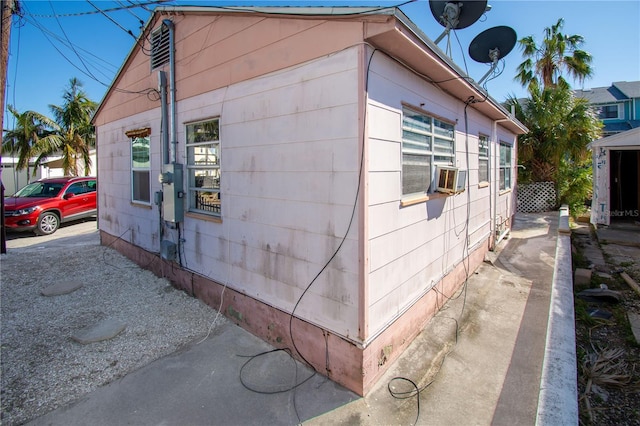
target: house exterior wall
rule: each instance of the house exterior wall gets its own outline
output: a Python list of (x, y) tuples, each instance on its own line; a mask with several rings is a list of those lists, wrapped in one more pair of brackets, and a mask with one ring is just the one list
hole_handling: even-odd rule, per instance
[[(284, 19), (246, 14), (219, 16), (204, 13), (186, 15), (172, 14), (161, 17), (149, 25), (151, 31), (160, 28), (160, 19), (170, 19), (175, 25), (175, 49), (176, 73), (180, 89), (176, 93), (176, 99), (181, 100), (250, 79), (312, 60), (355, 45), (362, 41), (362, 23), (333, 21), (314, 19)], [(123, 118), (133, 113), (156, 108), (159, 102), (147, 96), (132, 96), (132, 92), (146, 93), (157, 87), (155, 72), (150, 69), (149, 55), (138, 51), (131, 55), (126, 65), (126, 73), (120, 73), (113, 86), (118, 89), (110, 91), (103, 101), (95, 122), (97, 126)], [(162, 68), (168, 72), (168, 65)]]
[[(358, 327), (358, 267), (359, 263), (357, 221), (349, 228), (358, 183), (358, 90), (352, 83), (357, 80), (357, 47), (324, 59), (233, 85), (219, 93), (220, 104), (207, 104), (214, 94), (199, 95), (179, 103), (179, 119), (181, 123), (219, 116), (221, 125), (222, 223), (205, 222), (200, 214), (187, 214), (184, 225), (184, 256), (189, 268), (286, 312), (292, 312), (306, 288), (339, 246), (345, 234), (349, 231), (340, 251), (310, 288), (296, 308), (296, 315), (345, 337), (356, 336)], [(177, 139), (185, 140), (180, 132)]]
[(98, 197), (98, 225), (100, 230), (152, 253), (159, 253), (160, 238), (159, 225), (160, 218), (157, 206), (132, 202), (131, 171), (131, 143), (125, 132), (136, 129), (151, 128), (150, 141), (151, 183), (151, 193), (161, 190), (161, 185), (156, 177), (160, 173), (161, 157), (161, 125), (160, 108), (137, 114), (97, 127), (97, 159), (99, 184)]
[[(179, 147), (184, 147), (186, 123), (220, 116), (222, 188), (222, 222), (200, 214), (187, 213), (181, 234), (183, 263), (190, 269), (286, 312), (291, 312), (307, 286), (336, 250), (349, 228), (349, 233), (337, 255), (314, 283), (296, 309), (296, 315), (327, 328), (345, 337), (357, 336), (358, 326), (358, 219), (348, 228), (357, 189), (359, 167), (358, 120), (357, 61), (357, 47), (295, 68), (198, 95), (178, 102), (177, 133)], [(125, 131), (151, 127), (151, 193), (162, 189), (156, 178), (161, 168), (160, 112), (159, 108), (98, 126), (100, 181), (110, 182), (100, 192), (100, 229), (112, 235), (119, 236), (151, 252), (160, 252), (158, 206), (131, 203), (130, 141)], [(166, 229), (164, 238), (178, 243), (178, 232)], [(184, 162), (184, 148), (178, 148), (178, 162)]]
[[(127, 72), (122, 73), (95, 118), (98, 139), (99, 223), (103, 244), (109, 244), (222, 312), (239, 324), (279, 346), (295, 347), (319, 371), (360, 394), (366, 393), (389, 365), (477, 266), (494, 241), (496, 227), (507, 229), (516, 206), (511, 191), (497, 191), (498, 142), (514, 143), (515, 136), (474, 108), (446, 93), (363, 43), (361, 22), (243, 16), (172, 16), (176, 24), (177, 163), (186, 163), (186, 124), (216, 118), (220, 125), (221, 215), (216, 217), (189, 211), (187, 196), (184, 221), (176, 227), (161, 225), (159, 206), (131, 201), (131, 142), (125, 132), (150, 128), (151, 158), (151, 193), (164, 189), (155, 177), (162, 169), (160, 104), (151, 97), (126, 93), (157, 86), (157, 74), (149, 69), (149, 57), (139, 53), (129, 57)], [(458, 195), (429, 194), (429, 200), (403, 206), (401, 183), (402, 108), (406, 103), (455, 123), (455, 166), (468, 170), (470, 189)], [(491, 184), (478, 183), (478, 134), (489, 135), (491, 142)], [(165, 239), (178, 245), (178, 261), (157, 260)], [(511, 157), (513, 184), (515, 188), (515, 148)]]
[[(369, 100), (368, 113), (370, 154), (368, 179), (369, 197), (368, 211), (369, 270), (368, 304), (369, 314), (369, 338), (382, 331), (429, 291), (468, 256), (470, 251), (488, 248), (492, 225), (491, 210), (491, 187), (478, 183), (478, 134), (491, 136), (495, 161), (496, 142), (503, 141), (513, 142), (514, 135), (500, 131), (494, 135), (493, 122), (479, 115), (471, 107), (467, 108), (468, 129), (465, 129), (464, 103), (453, 98), (383, 55), (375, 55), (372, 61), (369, 74)], [(401, 181), (402, 110), (404, 103), (455, 123), (455, 166), (468, 171), (470, 190), (456, 195), (430, 194), (428, 201), (403, 206)], [(508, 220), (513, 213), (512, 193), (506, 192), (497, 197), (498, 216)], [(511, 165), (515, 165), (515, 149), (513, 149)], [(493, 191), (497, 191), (495, 178)], [(469, 135), (467, 142), (465, 132)]]

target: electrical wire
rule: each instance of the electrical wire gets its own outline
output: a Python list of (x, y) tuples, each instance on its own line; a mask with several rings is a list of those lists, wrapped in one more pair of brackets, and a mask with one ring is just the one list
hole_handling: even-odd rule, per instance
[[(391, 379), (388, 383), (387, 388), (392, 397), (399, 399), (407, 399), (416, 397), (416, 402), (417, 410), (414, 425), (418, 422), (420, 415), (420, 399), (421, 393), (431, 385), (441, 370), (447, 357), (457, 345), (459, 330), (459, 324), (456, 318), (443, 317), (443, 319), (449, 319), (455, 321), (455, 342), (453, 346), (443, 357), (433, 379), (420, 388), (414, 381), (406, 377), (398, 376)], [(455, 293), (449, 297), (437, 288), (437, 286), (432, 286), (432, 289), (437, 295), (442, 296), (442, 305), (438, 306), (438, 310), (443, 309), (445, 304), (450, 301), (457, 299), (464, 294), (461, 310), (458, 318), (462, 318), (466, 305), (468, 282), (470, 275), (469, 231), (470, 211), (471, 200), (470, 199), (470, 177), (467, 173), (466, 187), (467, 196), (466, 215), (465, 225), (463, 229), (466, 231), (463, 245), (462, 262), (465, 274), (465, 278), (460, 291)], [(469, 145), (468, 108), (470, 104), (487, 101), (486, 96), (483, 100), (477, 101), (474, 96), (470, 96), (465, 103), (464, 112), (464, 120), (465, 146), (467, 169), (469, 171)], [(397, 381), (408, 382), (413, 388), (409, 391), (404, 391), (400, 392), (393, 389), (391, 384)], [(452, 209), (454, 217), (454, 234), (455, 232), (455, 205)]]
[[(362, 143), (357, 186), (349, 222), (346, 230), (338, 246), (322, 267), (307, 285), (302, 293), (298, 298), (289, 316), (289, 336), (294, 349), (298, 355), (313, 371), (311, 375), (298, 382), (298, 368), (296, 362), (295, 379), (294, 384), (284, 389), (266, 391), (254, 388), (248, 385), (243, 378), (244, 369), (252, 362), (261, 357), (282, 351), (286, 352), (293, 360), (293, 355), (290, 348), (279, 348), (249, 356), (247, 361), (242, 366), (240, 372), (240, 381), (244, 387), (256, 393), (269, 394), (281, 393), (294, 391), (294, 408), (300, 422), (300, 418), (295, 403), (295, 391), (301, 386), (317, 375), (317, 370), (313, 365), (300, 351), (296, 344), (293, 332), (293, 320), (295, 316), (295, 312), (306, 294), (340, 251), (349, 233), (353, 223), (357, 209), (361, 185), (364, 162), (364, 146), (366, 132), (363, 132)], [(368, 93), (369, 73), (372, 60), (374, 55), (378, 51), (375, 47), (368, 61), (365, 82), (365, 93)], [(328, 359), (328, 336), (325, 334), (325, 350)], [(363, 123), (364, 127), (366, 120), (366, 108)], [(328, 365), (324, 366), (328, 369)]]
[(129, 0), (127, 0), (128, 3), (134, 7), (140, 7), (146, 11), (151, 13), (153, 11), (147, 7), (147, 5), (140, 3), (134, 3), (133, 1)]
[[(378, 6), (372, 7), (363, 11), (358, 11), (339, 13), (332, 13), (331, 18), (365, 15), (372, 14), (383, 10), (399, 8), (408, 4), (420, 1), (418, 0), (405, 0), (407, 1), (386, 6)], [(270, 11), (250, 6), (245, 7), (241, 6), (229, 6), (215, 5), (214, 7), (217, 9), (225, 10), (257, 13), (265, 15), (289, 15), (293, 13), (287, 11)], [(318, 17), (316, 16), (326, 17), (327, 13), (320, 13), (318, 14), (304, 14), (303, 17)], [(188, 4), (180, 4), (177, 8), (186, 7), (199, 6), (196, 4), (190, 5)], [(294, 10), (298, 6), (282, 6), (283, 9)], [(335, 6), (320, 6), (320, 8), (333, 9)], [(166, 0), (170, 2), (174, 0)]]
[[(291, 350), (287, 348), (281, 349), (276, 349), (251, 356), (243, 365), (240, 370), (240, 379), (242, 384), (248, 389), (258, 393), (270, 394), (287, 392), (300, 386), (308, 381), (316, 374), (316, 370), (300, 351), (296, 344), (293, 332), (293, 321), (296, 311), (307, 292), (326, 269), (340, 251), (352, 227), (357, 209), (361, 185), (364, 159), (364, 134), (363, 137), (357, 187), (350, 219), (346, 230), (338, 246), (330, 257), (318, 272), (308, 284), (296, 302), (289, 318), (289, 331), (290, 337), (293, 347), (302, 360), (314, 370), (313, 374), (298, 383), (297, 383), (297, 363), (296, 366), (296, 379), (293, 385), (287, 389), (264, 391), (266, 390), (254, 389), (247, 385), (243, 378), (243, 373), (246, 367), (259, 356), (266, 355), (280, 351), (283, 351), (293, 358)], [(420, 388), (414, 382), (409, 379), (399, 377), (391, 380), (403, 380), (409, 382), (414, 386), (415, 390), (410, 392), (396, 392), (391, 390), (391, 381), (389, 384), (389, 392), (396, 398), (409, 398), (418, 395), (418, 414), (416, 418), (416, 423), (420, 415), (419, 398), (419, 393), (431, 384), (433, 381)], [(469, 79), (469, 77), (458, 77), (439, 81), (435, 81), (416, 71), (407, 66), (397, 59), (383, 52), (381, 52), (403, 65), (415, 73), (426, 79), (433, 84), (437, 84), (458, 79)], [(368, 84), (370, 68), (375, 53), (380, 51), (374, 48), (367, 65), (366, 78), (365, 84), (366, 88), (365, 92), (368, 93)], [(393, 7), (398, 7), (415, 1), (417, 0), (410, 0), (396, 6), (382, 7), (374, 10), (381, 10)], [(343, 14), (343, 16), (358, 15), (364, 12), (355, 12), (348, 14)], [(104, 11), (100, 11), (93, 3), (88, 2), (93, 6), (101, 13), (108, 17)], [(328, 345), (327, 336), (324, 336), (328, 354)], [(467, 215), (467, 242), (468, 240), (468, 225), (469, 215)], [(466, 108), (471, 102), (465, 103), (465, 120), (466, 118)], [(181, 230), (178, 226), (178, 237), (181, 238)], [(457, 341), (457, 328), (458, 324), (455, 319), (456, 323), (456, 343)], [(179, 257), (180, 267), (182, 265), (181, 257), (179, 253)], [(119, 26), (124, 30), (132, 36), (131, 32)], [(469, 202), (467, 204), (467, 211), (470, 207)], [(222, 306), (222, 298), (221, 296), (220, 309)], [(468, 280), (468, 269), (464, 268), (467, 273)], [(366, 108), (365, 110), (365, 122), (366, 120)], [(294, 395), (294, 407), (295, 405), (295, 393)], [(185, 263), (184, 268), (188, 270)], [(214, 318), (212, 325), (216, 322)], [(468, 246), (467, 248), (467, 258), (468, 256)], [(159, 2), (149, 2), (152, 3), (161, 3)], [(232, 10), (238, 10), (236, 7)], [(251, 11), (250, 8), (245, 10)], [(218, 312), (220, 315), (221, 308)], [(469, 100), (473, 100), (472, 96)], [(467, 186), (469, 184), (467, 179)], [(444, 361), (444, 357), (441, 365)]]
[(502, 59), (500, 63), (502, 64), (502, 68), (498, 71), (496, 68), (494, 71), (491, 75), (490, 78), (485, 79), (482, 86), (486, 92), (488, 92), (487, 85), (488, 82), (493, 80), (499, 77), (504, 71), (506, 67), (506, 63), (504, 59)]
[[(337, 248), (329, 259), (309, 283), (299, 297), (289, 317), (289, 334), (293, 347), (301, 359), (313, 370), (313, 374), (308, 377), (301, 382), (295, 384), (288, 388), (275, 391), (265, 391), (248, 387), (242, 377), (240, 378), (243, 385), (248, 389), (258, 393), (282, 393), (296, 389), (316, 375), (317, 370), (305, 357), (298, 348), (293, 333), (293, 321), (295, 312), (305, 295), (339, 252), (347, 237), (355, 216), (361, 183), (364, 157), (364, 139), (360, 162), (358, 182), (353, 208), (347, 230)], [(380, 52), (394, 60), (433, 84), (437, 84), (449, 81), (471, 79), (467, 77), (457, 77), (440, 81), (435, 81), (423, 75), (387, 53), (372, 46), (373, 51), (367, 64), (365, 83), (365, 93), (368, 93), (369, 78), (371, 63), (376, 52)], [(402, 399), (408, 398), (418, 396), (418, 412), (416, 422), (419, 417), (419, 394), (433, 382), (431, 382), (419, 389), (412, 380), (401, 377), (397, 377), (391, 380), (402, 380), (412, 383), (415, 389), (409, 394), (403, 395), (392, 390), (389, 383), (388, 388), (392, 396)], [(464, 294), (463, 311), (466, 304), (467, 286), (469, 275), (469, 263), (464, 264), (466, 278), (461, 290), (456, 296), (448, 297), (446, 301), (456, 299)], [(275, 352), (284, 351), (292, 356), (290, 349), (285, 348), (268, 351), (251, 356), (241, 369), (241, 376), (245, 367), (259, 357), (268, 355)], [(465, 111), (469, 104), (486, 101), (488, 96), (486, 94), (483, 100), (477, 100), (472, 95), (465, 104)], [(467, 218), (465, 245), (468, 245), (468, 228), (469, 212)], [(451, 318), (456, 324), (456, 344), (458, 332), (458, 321)], [(434, 286), (433, 291), (447, 297)], [(466, 247), (467, 263), (469, 261), (468, 247)], [(470, 203), (467, 203), (467, 210), (470, 210)], [(469, 179), (467, 179), (468, 192), (469, 190)], [(463, 251), (463, 264), (465, 260), (465, 255)], [(442, 361), (441, 366), (446, 358), (446, 354)], [(328, 352), (328, 342), (324, 342), (327, 346)]]
[[(90, 0), (85, 0), (105, 17), (111, 22), (115, 24), (119, 28), (134, 39), (135, 43), (146, 56), (151, 56), (151, 49), (147, 49), (144, 47), (144, 43), (141, 43), (138, 37), (135, 36), (132, 31), (127, 29), (115, 20), (109, 16), (106, 12), (102, 10), (92, 3)], [(145, 38), (146, 41), (150, 42), (149, 40)]]
[(117, 0), (116, 1), (117, 3), (122, 6), (124, 10), (125, 10), (131, 15), (138, 20), (139, 23), (142, 28), (144, 25), (144, 20), (138, 16), (128, 7), (124, 5), (121, 1)]
[[(99, 8), (93, 3), (92, 4), (91, 0), (86, 0), (86, 2), (96, 9), (96, 10), (119, 28), (129, 35), (135, 39), (136, 39), (131, 30), (129, 30), (122, 26), (122, 25), (112, 18), (104, 11)], [(57, 16), (56, 19), (58, 19)]]
[(160, 5), (164, 3), (170, 3), (176, 0), (157, 0), (153, 1), (149, 1), (141, 3), (133, 3), (129, 6), (122, 5), (122, 6), (114, 8), (100, 10), (79, 12), (74, 13), (60, 14), (55, 15), (41, 14), (35, 14), (31, 16), (41, 18), (54, 18), (55, 16), (60, 17), (75, 17), (99, 14), (103, 12), (114, 12), (123, 10), (128, 9), (140, 7), (146, 10), (146, 6), (156, 5)]
[(465, 53), (461, 43), (460, 39), (459, 39), (456, 31), (452, 31), (454, 32), (454, 35), (459, 46), (463, 60), (465, 71), (468, 76), (469, 74), (469, 73), (467, 65)]
[[(51, 42), (49, 36), (50, 37), (56, 40), (66, 47), (78, 51), (83, 51), (86, 56), (90, 56), (96, 59), (96, 62), (100, 62), (106, 67), (111, 68), (110, 76), (119, 68), (98, 56), (89, 51), (78, 46), (69, 46), (69, 41), (65, 40), (42, 25), (36, 20), (27, 18), (25, 16), (24, 21), (32, 25), (43, 33), (44, 36)], [(89, 62), (89, 58), (85, 57), (85, 62)], [(106, 77), (109, 77), (104, 72), (100, 72)], [(94, 65), (99, 72), (100, 70), (97, 65)], [(31, 17), (33, 15), (28, 15)]]
[[(78, 59), (84, 67), (88, 75), (90, 75), (94, 80), (98, 80), (88, 68), (86, 64), (73, 45), (70, 40), (59, 20), (57, 15), (55, 19), (64, 37), (67, 42), (67, 44), (72, 50), (75, 54)], [(49, 4), (55, 15), (55, 9), (51, 0), (49, 0)]]
[[(416, 416), (413, 424), (417, 426), (421, 414), (420, 399), (420, 395), (429, 387), (434, 383), (436, 378), (441, 370), (447, 357), (453, 350), (457, 346), (459, 329), (458, 321), (454, 318), (447, 317), (443, 317), (439, 319), (447, 319), (455, 322), (455, 338), (454, 343), (450, 349), (445, 353), (440, 362), (440, 364), (430, 380), (424, 385), (420, 387), (412, 380), (408, 378), (400, 376), (396, 376), (389, 380), (387, 387), (389, 393), (393, 398), (402, 400), (416, 397)], [(408, 391), (399, 391), (394, 389), (392, 384), (396, 382), (406, 382), (411, 385), (412, 389)]]
[[(89, 62), (86, 55), (96, 58), (100, 62), (109, 66), (114, 70), (109, 72), (110, 76), (106, 74), (106, 70), (102, 69), (95, 63), (92, 65), (106, 78), (111, 79), (118, 68), (96, 55), (73, 44), (68, 38), (64, 39), (48, 29), (34, 18), (39, 15), (32, 14), (26, 5), (24, 7), (28, 16), (23, 16), (24, 21), (32, 25), (36, 28), (40, 30), (45, 38), (51, 45), (71, 66), (75, 68), (84, 75), (109, 89), (109, 84), (96, 77), (96, 75), (88, 69), (87, 63)], [(111, 89), (116, 92), (130, 94), (145, 94), (150, 100), (155, 101), (159, 99), (156, 88), (150, 88), (137, 91), (133, 91), (115, 88)], [(72, 50), (80, 60), (86, 69), (81, 68), (64, 53), (56, 44), (54, 40), (59, 42), (66, 47)], [(80, 56), (80, 51), (86, 52), (84, 59)], [(65, 16), (63, 15), (54, 15), (57, 16)]]

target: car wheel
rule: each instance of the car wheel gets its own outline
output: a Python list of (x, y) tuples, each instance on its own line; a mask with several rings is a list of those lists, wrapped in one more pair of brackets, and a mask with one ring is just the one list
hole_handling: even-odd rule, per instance
[(58, 229), (60, 225), (60, 221), (58, 217), (55, 213), (49, 212), (45, 213), (39, 218), (36, 230), (36, 233), (40, 235), (49, 235), (54, 233)]

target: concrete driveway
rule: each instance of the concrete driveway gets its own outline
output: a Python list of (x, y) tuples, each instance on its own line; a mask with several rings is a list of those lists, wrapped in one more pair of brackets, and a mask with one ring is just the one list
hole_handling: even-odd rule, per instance
[(18, 248), (39, 248), (69, 246), (69, 245), (78, 246), (95, 244), (99, 244), (98, 232), (96, 218), (92, 219), (87, 219), (65, 223), (53, 234), (44, 236), (38, 236), (31, 232), (21, 232), (7, 231), (7, 240), (6, 242), (7, 250)]

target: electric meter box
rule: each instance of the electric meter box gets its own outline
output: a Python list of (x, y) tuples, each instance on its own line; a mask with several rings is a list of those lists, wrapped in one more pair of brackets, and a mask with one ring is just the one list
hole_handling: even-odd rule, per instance
[(184, 201), (183, 178), (183, 164), (172, 163), (163, 165), (163, 170), (160, 176), (160, 181), (163, 185), (163, 196), (162, 205), (163, 219), (168, 222), (174, 223), (183, 222), (184, 218)]

